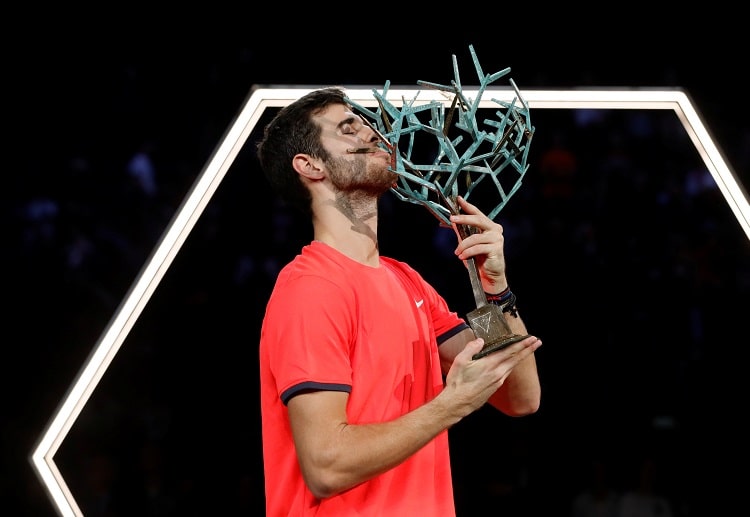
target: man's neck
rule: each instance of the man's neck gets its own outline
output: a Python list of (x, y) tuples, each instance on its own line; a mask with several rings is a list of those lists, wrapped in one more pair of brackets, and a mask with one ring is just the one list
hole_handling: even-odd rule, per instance
[(314, 239), (323, 242), (358, 262), (375, 267), (379, 266), (379, 254), (377, 234), (377, 204), (373, 205), (369, 210), (345, 210), (333, 203), (324, 203), (314, 208), (313, 225), (314, 233)]

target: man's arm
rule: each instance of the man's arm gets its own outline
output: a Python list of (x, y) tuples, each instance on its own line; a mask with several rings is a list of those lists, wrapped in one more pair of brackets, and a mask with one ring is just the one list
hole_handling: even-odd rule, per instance
[(404, 461), (436, 436), (485, 404), (504, 382), (518, 363), (526, 360), (541, 343), (535, 338), (531, 337), (478, 361), (470, 359), (484, 346), (482, 340), (469, 340), (455, 357), (446, 378), (446, 386), (432, 401), (394, 420), (380, 423), (356, 424), (348, 422), (346, 414), (347, 394), (342, 392), (317, 391), (298, 394), (288, 402), (289, 416), (299, 463), (307, 486), (316, 497), (323, 498), (337, 494), (390, 469)]
[[(516, 365), (499, 390), (491, 396), (488, 402), (494, 407), (511, 416), (523, 416), (534, 413), (538, 410), (541, 402), (541, 388), (536, 364), (535, 357), (532, 353), (531, 355)], [(515, 316), (508, 312), (504, 313), (505, 318), (512, 333), (520, 335), (528, 335), (525, 324), (517, 310)]]
[[(463, 213), (451, 216), (451, 220), (454, 224), (471, 226), (479, 231), (459, 241), (456, 251), (457, 257), (462, 260), (473, 258), (478, 268), (480, 278), (485, 292), (492, 294), (500, 293), (508, 288), (504, 250), (503, 227), (491, 220), (476, 207), (459, 197), (458, 201)], [(521, 416), (536, 412), (540, 406), (541, 390), (534, 354), (531, 354), (514, 368), (500, 388), (489, 400), (491, 405), (511, 416)], [(473, 330), (465, 331), (440, 345), (441, 360), (444, 369), (448, 367), (452, 358), (462, 350), (466, 342), (474, 338)], [(520, 335), (528, 335), (525, 324), (518, 313), (506, 312), (504, 316), (512, 333)]]

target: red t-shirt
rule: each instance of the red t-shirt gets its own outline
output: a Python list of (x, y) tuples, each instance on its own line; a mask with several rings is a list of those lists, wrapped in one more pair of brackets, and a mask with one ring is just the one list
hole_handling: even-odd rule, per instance
[(329, 246), (316, 241), (304, 247), (301, 253), (281, 271), (267, 306), (261, 332), (260, 349), (261, 404), (267, 516), (338, 515), (377, 516), (396, 515), (455, 516), (447, 432), (442, 433), (400, 465), (339, 495), (321, 500), (315, 498), (304, 483), (298, 464), (286, 408), (287, 401), (301, 390), (318, 389), (349, 392), (347, 407), (348, 421), (353, 424), (392, 420), (426, 403), (443, 389), (443, 380), (438, 353), (438, 341), (466, 327), (465, 321), (449, 309), (443, 298), (408, 265), (385, 257), (380, 257), (380, 267), (370, 267), (352, 260)]

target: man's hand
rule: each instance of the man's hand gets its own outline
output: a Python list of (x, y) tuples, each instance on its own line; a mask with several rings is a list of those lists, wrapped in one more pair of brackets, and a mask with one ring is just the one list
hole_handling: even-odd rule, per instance
[(460, 419), (482, 407), (489, 399), (503, 384), (513, 370), (515, 366), (531, 355), (543, 343), (536, 336), (530, 336), (522, 340), (494, 353), (477, 360), (471, 358), (481, 350), (484, 344), (483, 339), (476, 339), (469, 342), (464, 349), (456, 357), (446, 377), (446, 388), (438, 397), (448, 397), (450, 401), (444, 402), (453, 408)]
[[(494, 222), (475, 206), (459, 196), (457, 200), (463, 213), (451, 216), (450, 219), (459, 238), (459, 240), (455, 253), (460, 260), (466, 260), (473, 257), (478, 268), (484, 289), (487, 293), (498, 293), (504, 290), (508, 285), (506, 277), (506, 266), (504, 254), (504, 244), (503, 227), (499, 224)], [(476, 230), (461, 240), (458, 225), (471, 226)]]

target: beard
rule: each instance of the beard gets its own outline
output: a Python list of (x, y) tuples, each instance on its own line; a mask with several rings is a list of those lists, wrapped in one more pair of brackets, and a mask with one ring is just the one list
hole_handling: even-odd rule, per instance
[(342, 157), (331, 157), (325, 162), (329, 169), (329, 177), (332, 184), (339, 192), (353, 194), (359, 193), (372, 196), (379, 196), (388, 191), (396, 183), (397, 175), (389, 169), (387, 164), (372, 159), (364, 154), (354, 154), (346, 158)]

